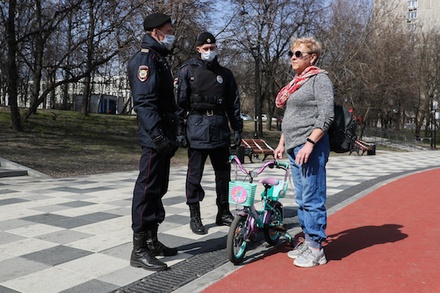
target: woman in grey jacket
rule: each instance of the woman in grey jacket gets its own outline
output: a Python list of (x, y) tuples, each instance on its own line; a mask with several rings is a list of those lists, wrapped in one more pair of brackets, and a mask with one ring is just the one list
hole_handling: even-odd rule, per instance
[(333, 85), (326, 72), (314, 65), (320, 56), (322, 49), (321, 44), (313, 38), (300, 38), (293, 41), (289, 54), (292, 68), (296, 73), (293, 80), (280, 91), (276, 99), (276, 107), (285, 108), (283, 123), (283, 131), (278, 145), (274, 152), (275, 158), (281, 158), (285, 150), (291, 163), (292, 173), (296, 195), (296, 201), (299, 206), (298, 211), (298, 218), (305, 237), (304, 241), (300, 242), (294, 249), (288, 253), (289, 257), (294, 259), (294, 265), (301, 267), (310, 267), (327, 263), (325, 255), (321, 244), (326, 238), (327, 215), (325, 206), (326, 196), (326, 164), (328, 160), (330, 149), (327, 131), (333, 120), (334, 114), (333, 110), (334, 104)]

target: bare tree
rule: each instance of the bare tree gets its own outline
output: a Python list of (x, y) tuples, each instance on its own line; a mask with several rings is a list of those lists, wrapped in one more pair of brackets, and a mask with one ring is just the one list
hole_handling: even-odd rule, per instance
[(415, 114), (416, 134), (418, 134), (422, 127), (422, 124), (425, 123), (425, 136), (431, 136), (428, 133), (436, 122), (432, 112), (434, 112), (433, 105), (434, 100), (439, 98), (440, 88), (440, 54), (437, 46), (440, 46), (440, 35), (436, 29), (433, 28), (419, 33), (415, 39), (414, 37), (415, 45), (412, 58), (412, 66), (417, 65), (411, 76), (416, 83), (416, 88), (418, 91), (418, 103), (417, 105), (420, 112)]
[[(87, 2), (95, 8), (99, 7), (101, 8), (99, 16), (95, 15), (100, 22), (99, 28), (95, 29), (90, 29), (87, 25), (90, 10), (87, 10), (90, 6), (79, 6), (80, 9), (71, 11), (74, 15), (71, 27), (74, 33), (74, 37), (69, 47), (63, 46), (64, 52), (54, 60), (50, 67), (57, 71), (62, 70), (65, 72), (62, 79), (59, 79), (55, 82), (47, 85), (41, 93), (35, 103), (32, 104), (25, 116), (25, 118), (29, 117), (38, 106), (45, 101), (47, 95), (57, 87), (65, 84), (77, 82), (86, 79), (86, 84), (88, 83), (86, 78), (119, 54), (120, 49), (125, 47), (132, 41), (125, 32), (131, 32), (131, 28), (125, 28), (130, 22), (125, 22), (129, 17), (133, 11), (137, 11), (142, 6), (136, 1), (96, 1), (91, 0)], [(88, 27), (87, 29), (84, 34), (84, 27)], [(94, 6), (99, 2), (101, 6)], [(69, 18), (62, 18), (68, 21)], [(78, 4), (83, 4), (82, 0)], [(82, 14), (85, 10), (86, 14)]]
[(95, 47), (94, 49), (95, 37), (95, 31), (96, 27), (95, 23), (96, 19), (95, 11), (98, 11), (102, 9), (101, 7), (102, 3), (101, 1), (87, 0), (87, 16), (85, 17), (88, 26), (87, 33), (87, 39), (86, 43), (87, 45), (85, 49), (86, 53), (86, 61), (85, 59), (86, 67), (86, 75), (84, 79), (84, 89), (82, 103), (82, 107), (81, 111), (84, 115), (88, 115), (89, 109), (90, 100), (91, 92), (91, 75), (93, 70), (92, 66), (93, 62)]
[(355, 110), (355, 116), (363, 118), (358, 121), (364, 121), (368, 116), (370, 108), (369, 99), (366, 97), (371, 90), (368, 85), (368, 78), (373, 70), (370, 66), (370, 62), (369, 58), (372, 54), (369, 43), (372, 33), (371, 19), (372, 19), (371, 7), (367, 6), (367, 1), (357, 1), (335, 0), (330, 7), (327, 20), (321, 24), (321, 29), (320, 38), (323, 42), (324, 51), (321, 59), (319, 65), (327, 70), (334, 84), (335, 96), (335, 102), (346, 106)]
[(323, 36), (325, 51), (322, 62), (329, 71), (335, 86), (335, 98), (338, 103), (344, 103), (349, 107), (353, 108), (364, 128), (368, 124), (375, 126), (379, 124), (384, 128), (392, 127), (396, 129), (403, 127), (407, 116), (414, 104), (407, 102), (415, 95), (414, 84), (411, 78), (413, 72), (407, 61), (409, 56), (413, 55), (414, 45), (407, 41), (411, 38), (402, 22), (395, 13), (401, 3), (393, 1), (384, 1), (380, 8), (373, 11), (371, 6), (365, 1), (356, 1), (338, 0), (333, 3), (327, 26), (323, 27)]
[[(292, 37), (315, 36), (324, 43), (324, 53), (319, 65), (328, 71), (335, 85), (336, 101), (354, 108), (365, 125), (402, 129), (410, 119), (416, 123), (416, 133), (431, 126), (431, 102), (438, 94), (439, 76), (438, 33), (433, 30), (415, 34), (407, 31), (396, 11), (402, 3), (396, 0), (378, 0), (373, 3), (381, 8), (373, 10), (369, 0), (335, 0), (327, 7), (328, 1), (320, 0), (291, 1), (287, 0), (253, 0), (201, 1), (168, 0), (152, 1), (130, 0), (86, 0), (63, 1), (41, 0), (34, 1), (24, 0), (19, 2), (11, 1), (1, 7), (1, 31), (5, 33), (8, 47), (0, 52), (5, 57), (0, 60), (0, 87), (3, 101), (9, 99), (14, 126), (20, 128), (17, 122), (30, 116), (41, 106), (55, 108), (60, 100), (63, 109), (67, 109), (70, 97), (68, 87), (81, 85), (84, 104), (89, 102), (97, 76), (107, 84), (112, 76), (120, 76), (122, 82), (126, 73), (126, 63), (139, 48), (143, 33), (142, 21), (151, 12), (160, 11), (171, 15), (176, 32), (174, 51), (169, 59), (172, 70), (176, 71), (183, 62), (195, 55), (194, 45), (197, 35), (204, 30), (210, 31), (218, 39), (221, 63), (233, 70), (242, 96), (242, 108), (258, 117), (256, 135), (263, 136), (261, 116), (264, 110), (268, 115), (267, 128), (271, 128), (271, 116), (283, 114), (273, 106), (276, 94), (293, 76), (286, 54)], [(27, 105), (30, 99), (30, 106), (21, 118), (18, 110), (18, 102)], [(62, 99), (55, 95), (55, 89), (62, 86)], [(87, 113), (88, 103), (81, 111)], [(125, 104), (129, 108), (130, 98)], [(121, 88), (127, 83), (120, 82)]]
[[(274, 101), (277, 92), (292, 76), (288, 63), (288, 59), (286, 54), (289, 49), (290, 39), (294, 36), (312, 35), (318, 22), (321, 18), (324, 1), (315, 0), (297, 1), (287, 1), (283, 0), (275, 1), (253, 0), (231, 0), (230, 26), (224, 30), (224, 38), (223, 45), (238, 52), (233, 54), (229, 60), (232, 64), (231, 68), (241, 73), (243, 65), (246, 69), (243, 76), (239, 75), (237, 79), (246, 94), (254, 91), (254, 116), (258, 117), (256, 135), (261, 137), (263, 135), (262, 128), (262, 109), (265, 108), (268, 114), (267, 126), (270, 130), (271, 124), (271, 118), (275, 112)], [(245, 97), (244, 104), (251, 104), (247, 100), (252, 97)], [(240, 57), (240, 61), (233, 60), (233, 56)], [(248, 82), (252, 78), (255, 82)], [(252, 64), (249, 60), (254, 60)]]
[(8, 91), (9, 101), (11, 112), (11, 116), (12, 126), (14, 130), (19, 131), (23, 131), (20, 114), (18, 107), (18, 90), (18, 73), (16, 61), (17, 55), (17, 45), (15, 27), (16, 5), (16, 0), (10, 0), (8, 8), (7, 27), (8, 58)]
[[(215, 15), (212, 13), (215, 2), (211, 0), (205, 1), (170, 0), (163, 0), (161, 1), (153, 1), (149, 4), (147, 4), (148, 9), (144, 9), (147, 13), (159, 11), (160, 12), (169, 14), (172, 18), (176, 39), (173, 48), (173, 53), (170, 57), (170, 65), (173, 71), (175, 72), (183, 62), (191, 58), (196, 54), (195, 47), (195, 42), (198, 35), (202, 32), (210, 29), (210, 24)], [(215, 35), (215, 31), (211, 33)]]

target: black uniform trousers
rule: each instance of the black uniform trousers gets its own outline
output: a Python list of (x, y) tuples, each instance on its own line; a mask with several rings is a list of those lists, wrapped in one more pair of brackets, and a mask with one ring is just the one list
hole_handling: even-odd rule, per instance
[(166, 155), (162, 155), (153, 149), (143, 147), (139, 165), (139, 174), (134, 187), (132, 206), (132, 228), (135, 234), (148, 230), (153, 226), (162, 223), (165, 217), (165, 210), (162, 202), (162, 198), (166, 193), (168, 189), (170, 166), (170, 157)]
[(204, 200), (205, 193), (201, 185), (202, 175), (203, 177), (204, 166), (208, 156), (209, 156), (212, 165), (215, 173), (216, 195), (216, 202), (217, 206), (228, 204), (228, 195), (230, 176), (229, 151), (229, 147), (221, 147), (223, 148), (205, 149), (198, 149), (188, 148), (188, 168), (186, 182), (186, 192), (187, 204), (194, 204)]

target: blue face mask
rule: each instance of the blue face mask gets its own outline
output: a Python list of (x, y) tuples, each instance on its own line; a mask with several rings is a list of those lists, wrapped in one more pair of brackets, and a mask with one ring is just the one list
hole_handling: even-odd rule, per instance
[(210, 50), (206, 52), (201, 52), (201, 59), (209, 62), (213, 61), (216, 56), (216, 50)]
[(175, 38), (175, 36), (174, 35), (170, 35), (162, 33), (160, 30), (157, 31), (161, 32), (164, 37), (165, 38), (161, 41), (158, 42), (163, 45), (164, 45), (166, 49), (170, 51), (174, 42)]

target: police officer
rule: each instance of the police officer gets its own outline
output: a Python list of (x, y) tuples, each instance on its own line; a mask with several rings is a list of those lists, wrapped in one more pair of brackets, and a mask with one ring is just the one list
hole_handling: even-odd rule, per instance
[[(190, 229), (197, 234), (207, 234), (201, 219), (200, 202), (204, 199), (205, 193), (201, 185), (201, 181), (206, 160), (208, 155), (215, 172), (216, 194), (216, 202), (218, 209), (216, 220), (216, 225), (231, 225), (233, 217), (229, 210), (228, 195), (228, 187), (230, 179), (230, 166), (228, 162), (230, 142), (230, 129), (228, 123), (228, 118), (231, 128), (235, 131), (234, 143), (237, 147), (241, 141), (241, 133), (243, 126), (243, 122), (240, 116), (240, 101), (235, 79), (231, 71), (219, 64), (216, 55), (217, 49), (215, 36), (208, 32), (203, 32), (198, 36), (196, 43), (197, 57), (186, 61), (179, 70), (177, 83), (178, 105), (181, 110), (179, 114), (179, 128), (178, 141), (180, 146), (188, 143), (188, 166), (186, 182), (186, 200), (190, 210)], [(186, 125), (183, 124), (186, 117)]]
[(143, 38), (140, 51), (135, 54), (128, 64), (128, 75), (139, 126), (138, 131), (138, 141), (142, 147), (142, 153), (139, 165), (139, 174), (134, 187), (132, 206), (133, 249), (130, 262), (133, 267), (141, 267), (148, 270), (162, 270), (167, 269), (167, 265), (155, 257), (159, 255), (168, 256), (177, 255), (177, 249), (167, 247), (157, 239), (158, 225), (164, 220), (165, 212), (162, 199), (168, 188), (170, 165), (170, 160), (177, 149), (177, 143), (176, 138), (178, 121), (176, 113), (177, 110), (173, 92), (173, 78), (167, 62), (164, 57), (169, 54), (174, 38), (170, 16), (160, 13), (153, 13), (145, 18), (144, 23), (145, 34)]

